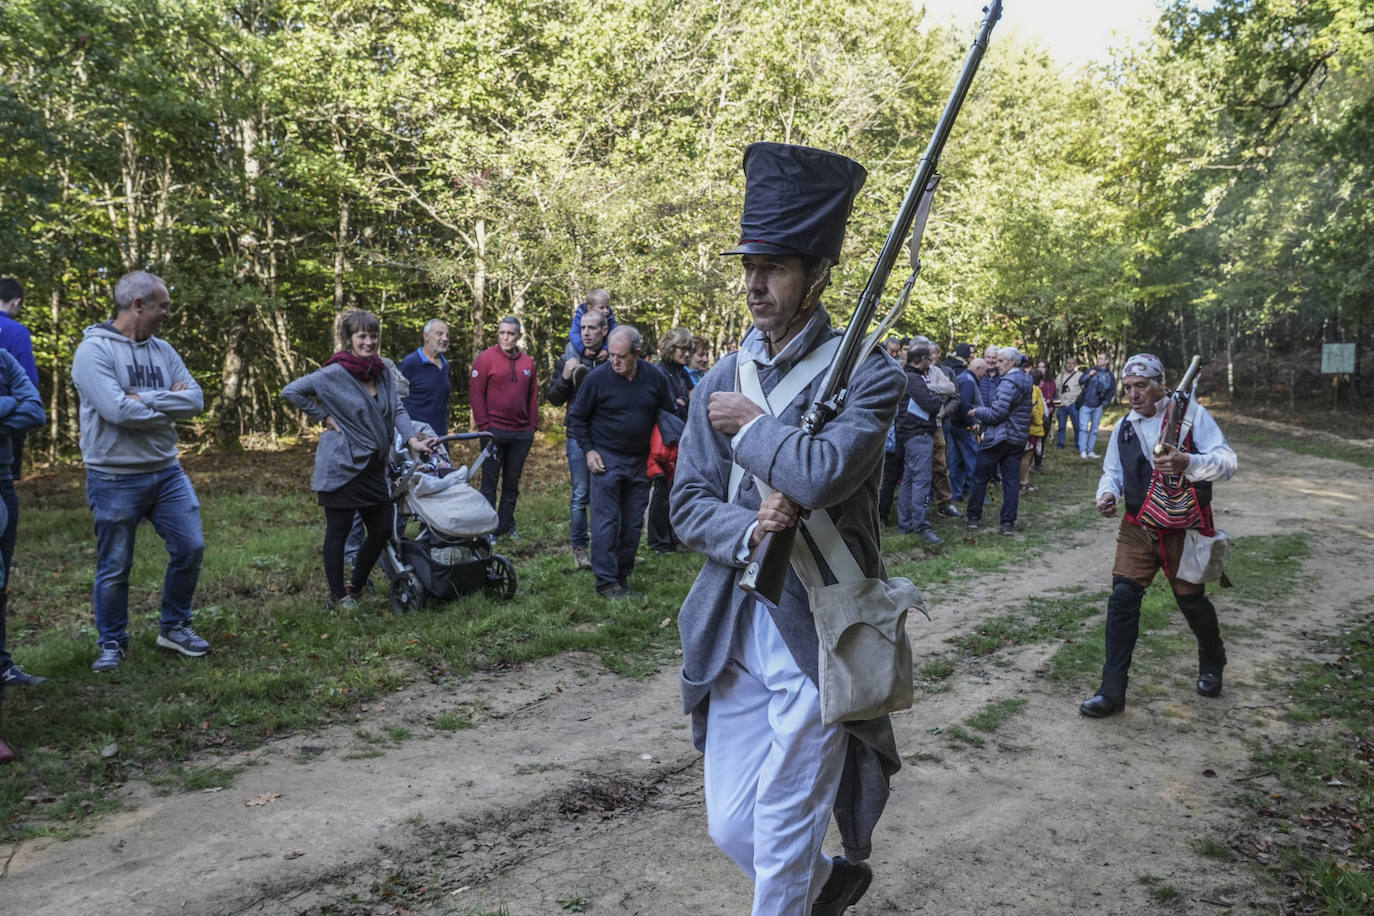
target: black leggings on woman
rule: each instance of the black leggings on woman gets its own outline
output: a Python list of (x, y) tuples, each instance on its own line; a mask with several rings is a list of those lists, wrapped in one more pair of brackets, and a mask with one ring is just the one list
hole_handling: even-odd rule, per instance
[(352, 525), (355, 512), (361, 516), (366, 530), (366, 536), (355, 560), (351, 586), (354, 592), (360, 591), (366, 582), (389, 537), (393, 508), (390, 504), (352, 508), (325, 508), (326, 527), (323, 548), (323, 557), (326, 577), (331, 597), (336, 600), (344, 596), (344, 554), (346, 541)]

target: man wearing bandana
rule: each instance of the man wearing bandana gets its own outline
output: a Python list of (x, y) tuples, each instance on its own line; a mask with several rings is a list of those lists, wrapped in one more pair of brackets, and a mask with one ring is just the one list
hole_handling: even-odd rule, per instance
[(1153, 354), (1132, 355), (1123, 369), (1123, 385), (1131, 410), (1110, 438), (1096, 497), (1096, 508), (1106, 518), (1116, 517), (1118, 503), (1124, 501), (1125, 514), (1119, 529), (1113, 572), (1113, 589), (1107, 605), (1106, 657), (1099, 691), (1079, 706), (1083, 715), (1100, 719), (1124, 709), (1129, 667), (1138, 634), (1142, 596), (1158, 570), (1163, 569), (1178, 606), (1197, 639), (1199, 664), (1196, 692), (1212, 698), (1220, 695), (1226, 657), (1215, 610), (1202, 585), (1181, 581), (1175, 576), (1185, 537), (1185, 529), (1162, 529), (1143, 524), (1138, 519), (1154, 473), (1184, 476), (1210, 520), (1211, 481), (1231, 479), (1237, 467), (1237, 457), (1211, 415), (1195, 401), (1192, 430), (1178, 446), (1166, 445), (1162, 455), (1153, 454), (1165, 420), (1167, 399), (1162, 362)]

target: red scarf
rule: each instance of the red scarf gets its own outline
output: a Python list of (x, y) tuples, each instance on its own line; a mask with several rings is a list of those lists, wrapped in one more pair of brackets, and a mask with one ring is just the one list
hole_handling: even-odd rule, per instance
[(340, 364), (353, 376), (361, 382), (370, 382), (380, 378), (385, 370), (385, 366), (379, 357), (375, 356), (364, 358), (345, 350), (337, 352), (326, 361), (325, 365)]

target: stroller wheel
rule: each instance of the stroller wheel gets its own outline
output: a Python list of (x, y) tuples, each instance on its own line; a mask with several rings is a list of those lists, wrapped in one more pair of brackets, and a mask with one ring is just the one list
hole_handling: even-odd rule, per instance
[(499, 555), (493, 555), (488, 559), (486, 571), (486, 586), (488, 591), (504, 599), (512, 598), (516, 594), (517, 585), (516, 576), (513, 566), (505, 556)]
[(389, 598), (390, 608), (394, 614), (405, 614), (422, 610), (425, 604), (426, 594), (417, 576), (412, 572), (400, 576), (392, 581)]

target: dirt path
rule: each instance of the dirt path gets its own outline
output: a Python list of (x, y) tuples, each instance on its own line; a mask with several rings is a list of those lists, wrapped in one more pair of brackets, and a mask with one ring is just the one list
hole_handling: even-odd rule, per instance
[[(747, 913), (751, 888), (706, 837), (699, 764), (679, 709), (675, 670), (634, 682), (602, 672), (593, 658), (565, 656), (506, 674), (476, 678), (456, 690), (410, 687), (373, 708), (357, 726), (295, 736), (241, 756), (247, 767), (224, 791), (160, 796), (138, 783), (124, 788), (127, 810), (103, 820), (90, 835), (66, 842), (40, 840), (0, 849), (4, 911), (18, 913), (262, 914), (423, 912), (539, 914), (565, 913), (559, 901), (588, 897), (588, 912), (615, 914)], [(875, 884), (854, 913), (1144, 913), (1158, 910), (1155, 887), (1176, 888), (1173, 912), (1274, 911), (1244, 864), (1201, 857), (1192, 845), (1202, 838), (1224, 842), (1240, 827), (1230, 800), (1238, 793), (1270, 788), (1270, 779), (1246, 771), (1255, 743), (1284, 735), (1278, 659), (1311, 654), (1315, 635), (1333, 632), (1352, 606), (1371, 600), (1366, 558), (1374, 544), (1374, 473), (1353, 465), (1268, 449), (1241, 449), (1242, 474), (1219, 491), (1220, 525), (1239, 537), (1304, 529), (1313, 548), (1291, 610), (1248, 608), (1219, 597), (1230, 658), (1226, 693), (1216, 701), (1195, 696), (1186, 660), (1173, 675), (1134, 683), (1129, 710), (1106, 722), (1081, 719), (1075, 706), (1095, 684), (1058, 685), (1038, 675), (1056, 645), (1010, 649), (960, 667), (943, 692), (929, 694), (894, 720), (906, 764), (875, 838)], [(944, 640), (1025, 600), (1031, 586), (1019, 575), (997, 575), (930, 595), (934, 621), (911, 624), (918, 661), (948, 651)], [(1109, 583), (1111, 524), (1102, 521), (1077, 534), (1070, 554), (1032, 587), (1105, 589)], [(978, 749), (936, 734), (998, 698), (1024, 698), (1025, 708)], [(478, 727), (454, 732), (427, 731), (421, 722), (440, 710), (458, 712)], [(376, 741), (388, 724), (406, 727), (414, 736), (395, 745)]]

